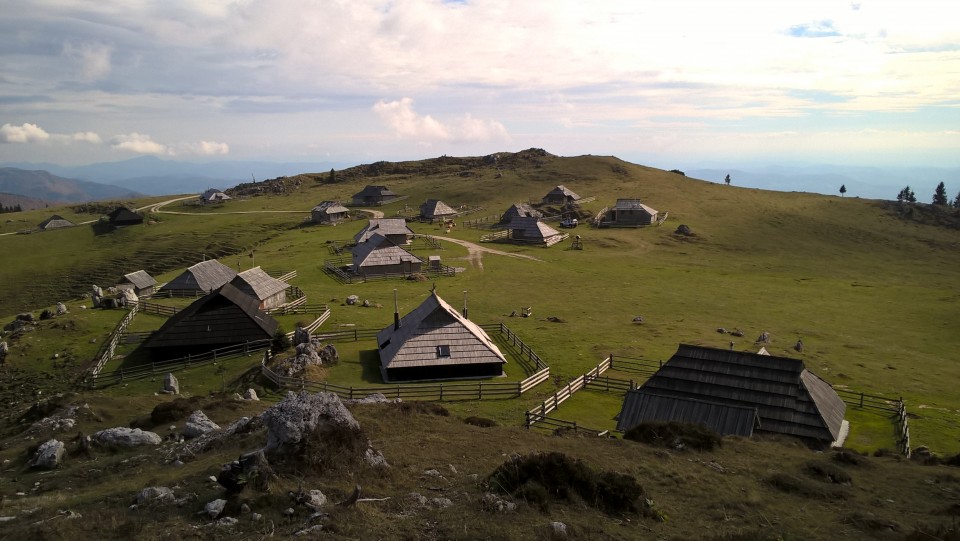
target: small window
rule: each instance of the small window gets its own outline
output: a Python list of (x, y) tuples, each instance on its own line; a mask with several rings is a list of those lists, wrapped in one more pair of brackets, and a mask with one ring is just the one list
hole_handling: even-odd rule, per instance
[(438, 358), (443, 357), (450, 357), (450, 349), (449, 345), (438, 345), (436, 349)]

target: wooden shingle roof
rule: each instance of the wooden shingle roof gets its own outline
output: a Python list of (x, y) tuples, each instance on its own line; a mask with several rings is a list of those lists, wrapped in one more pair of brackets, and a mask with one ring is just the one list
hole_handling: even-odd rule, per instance
[(359, 268), (396, 265), (403, 262), (422, 263), (423, 260), (398, 246), (379, 233), (375, 233), (364, 242), (359, 244), (352, 250), (354, 267)]
[(802, 361), (788, 358), (681, 344), (676, 353), (638, 391), (649, 395), (705, 401), (726, 405), (756, 408), (762, 425), (761, 430), (824, 441), (834, 441), (838, 436), (846, 407), (832, 388), (821, 379), (806, 370)]
[(547, 194), (546, 198), (550, 198), (556, 196), (560, 196), (571, 199), (575, 201), (582, 198), (577, 194), (563, 185), (559, 185), (554, 188)]
[(541, 218), (544, 214), (526, 203), (518, 203), (511, 206), (502, 216), (501, 221), (509, 223), (514, 217), (526, 217)]
[(560, 235), (560, 232), (545, 223), (534, 217), (518, 217), (511, 220), (511, 222), (506, 226), (508, 230), (517, 230), (522, 231), (523, 238), (530, 239), (546, 239), (555, 236)]
[(122, 282), (130, 283), (137, 289), (145, 289), (156, 285), (157, 281), (144, 270), (139, 270), (125, 275), (124, 274)]
[(64, 218), (56, 214), (40, 223), (38, 227), (43, 230), (70, 227), (74, 226), (75, 224)]
[(258, 266), (239, 273), (231, 280), (230, 284), (245, 293), (261, 301), (265, 300), (286, 290), (290, 285), (270, 276)]
[(124, 206), (119, 206), (107, 215), (110, 222), (113, 223), (142, 223), (143, 219), (143, 216)]
[(751, 436), (755, 428), (760, 428), (760, 421), (756, 407), (740, 406), (683, 398), (656, 395), (634, 390), (627, 393), (618, 421), (617, 430), (625, 432), (643, 422), (658, 421), (672, 421), (703, 425), (722, 435), (735, 435), (747, 437)]
[[(433, 292), (422, 304), (402, 318), (398, 329), (392, 324), (379, 332), (377, 337), (382, 368), (394, 368), (490, 363), (506, 364), (506, 359), (482, 328), (463, 316)], [(443, 346), (447, 348), (445, 356), (440, 356), (437, 349)]]
[(195, 347), (208, 345), (241, 344), (245, 342), (271, 338), (279, 326), (278, 322), (260, 310), (258, 301), (229, 284), (227, 284), (196, 301), (170, 318), (144, 345), (146, 348), (178, 347)]
[(327, 214), (349, 213), (349, 209), (344, 206), (338, 201), (323, 201), (312, 209), (312, 212), (317, 212)]
[(426, 218), (432, 218), (456, 215), (457, 211), (442, 201), (435, 199), (429, 199), (420, 206), (420, 215)]
[(406, 224), (405, 218), (370, 218), (367, 226), (354, 236), (354, 241), (358, 243), (363, 243), (376, 233), (384, 236), (391, 235), (413, 235), (414, 233)]
[(352, 197), (357, 198), (384, 197), (396, 197), (395, 193), (385, 186), (381, 185), (367, 185), (359, 192)]
[(228, 195), (219, 189), (211, 188), (202, 193), (201, 198), (205, 201), (220, 201), (233, 199)]
[(209, 292), (231, 281), (238, 274), (233, 269), (215, 260), (206, 260), (190, 267), (181, 274), (163, 286), (160, 290), (193, 291), (200, 291)]
[(641, 209), (652, 215), (658, 214), (657, 210), (642, 203), (640, 199), (618, 199), (613, 207), (617, 210), (636, 210)]

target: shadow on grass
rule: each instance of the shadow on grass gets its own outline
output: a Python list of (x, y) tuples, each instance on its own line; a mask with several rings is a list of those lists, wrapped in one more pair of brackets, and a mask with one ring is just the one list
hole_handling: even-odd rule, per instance
[(378, 350), (361, 350), (359, 353), (360, 362), (362, 370), (361, 377), (362, 381), (370, 383), (380, 384), (384, 383), (381, 376), (380, 367), (380, 360)]

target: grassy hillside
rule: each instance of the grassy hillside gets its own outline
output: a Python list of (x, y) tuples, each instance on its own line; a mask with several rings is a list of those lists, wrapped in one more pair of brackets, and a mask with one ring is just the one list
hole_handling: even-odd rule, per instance
[[(410, 199), (380, 208), (389, 217), (432, 196), (452, 205), (484, 206), (469, 219), (499, 214), (514, 202), (537, 200), (558, 183), (595, 200), (584, 207), (594, 213), (621, 197), (639, 199), (670, 216), (662, 226), (639, 229), (577, 229), (585, 249), (569, 250), (569, 241), (548, 249), (505, 245), (483, 245), (536, 257), (536, 261), (486, 254), (479, 261), (458, 245), (443, 241), (443, 249), (418, 252), (467, 269), (456, 276), (435, 281), (440, 295), (459, 308), (466, 289), (471, 319), (480, 322), (504, 321), (549, 363), (554, 378), (521, 399), (449, 403), (450, 421), (402, 420), (442, 441), (485, 441), (488, 445), (414, 450), (410, 430), (396, 431), (389, 421), (362, 419), (399, 459), (396, 473), (381, 481), (366, 481), (399, 498), (427, 467), (475, 463), (474, 474), (494, 469), (510, 451), (562, 449), (608, 469), (623, 469), (635, 475), (676, 521), (627, 533), (586, 512), (572, 507), (556, 512), (577, 524), (583, 537), (692, 537), (717, 526), (716, 532), (762, 532), (751, 538), (828, 538), (828, 533), (797, 517), (798, 506), (824, 515), (828, 530), (856, 538), (890, 537), (912, 525), (940, 521), (943, 502), (919, 489), (932, 481), (937, 493), (956, 499), (955, 473), (888, 461), (857, 474), (842, 517), (830, 497), (782, 495), (767, 485), (773, 471), (798, 475), (811, 453), (775, 442), (734, 442), (717, 456), (661, 456), (641, 445), (548, 438), (507, 427), (480, 434), (455, 420), (476, 414), (513, 428), (521, 423), (524, 412), (566, 382), (592, 368), (609, 353), (666, 360), (681, 342), (756, 351), (753, 341), (763, 330), (771, 335), (770, 353), (798, 358), (827, 381), (861, 391), (904, 397), (910, 414), (913, 443), (946, 455), (960, 452), (960, 368), (955, 361), (958, 344), (960, 234), (956, 212), (877, 201), (747, 189), (705, 182), (607, 157), (558, 158), (534, 150), (491, 158), (440, 158), (417, 162), (372, 164), (338, 172), (333, 184), (327, 171), (239, 187), (234, 193), (260, 191), (271, 195), (241, 197), (220, 207), (200, 208), (171, 204), (152, 216), (155, 223), (99, 234), (89, 227), (31, 235), (0, 236), (0, 250), (17, 256), (0, 266), (0, 310), (6, 323), (17, 311), (47, 307), (67, 294), (85, 291), (92, 282), (105, 286), (123, 274), (141, 268), (167, 279), (205, 255), (245, 269), (254, 262), (268, 269), (297, 269), (295, 283), (313, 303), (329, 302), (333, 313), (325, 329), (380, 328), (391, 323), (393, 291), (397, 290), (401, 314), (418, 306), (433, 284), (394, 280), (343, 285), (322, 273), (330, 241), (346, 241), (364, 225), (363, 219), (336, 226), (301, 226), (311, 207), (323, 199), (346, 200), (366, 184), (384, 184)], [(102, 337), (123, 313), (85, 311), (71, 303), (71, 330), (42, 326), (31, 338), (13, 342), (3, 373), (19, 384), (55, 369), (79, 374), (96, 352), (88, 337)], [(556, 415), (595, 428), (611, 428), (620, 403), (617, 396), (590, 391), (563, 404)], [(850, 447), (867, 453), (895, 444), (891, 419), (850, 409)], [(246, 388), (259, 360), (250, 358), (217, 375), (212, 367), (189, 371), (190, 394)], [(129, 401), (116, 423), (150, 412), (158, 382), (146, 380), (97, 392), (90, 400)], [(330, 381), (347, 385), (370, 384), (359, 359), (377, 344), (344, 342), (344, 360), (326, 374)], [(450, 530), (463, 524), (441, 520), (434, 538), (468, 537), (529, 538), (535, 530)], [(735, 463), (734, 470), (751, 472), (738, 482), (683, 472), (689, 461)], [(477, 241), (486, 230), (413, 224), (415, 232)], [(924, 514), (870, 506), (885, 501), (905, 502), (917, 497)], [(890, 479), (917, 489), (909, 495), (878, 496)], [(403, 509), (356, 510), (371, 524)], [(417, 521), (383, 535), (426, 537)], [(343, 305), (350, 293), (384, 306), (378, 309)], [(137, 317), (135, 330), (146, 331), (163, 324), (156, 316)], [(96, 493), (128, 494), (135, 482), (102, 487)], [(869, 530), (873, 518), (892, 518), (898, 526)], [(743, 329), (743, 339), (716, 332), (718, 327)], [(509, 318), (522, 307), (533, 307), (532, 318)], [(687, 530), (682, 517), (710, 517), (701, 522)], [(5, 393), (20, 411), (30, 399)], [(689, 225), (695, 236), (675, 235), (679, 224)], [(508, 380), (522, 376), (517, 365), (507, 365)], [(54, 352), (75, 361), (50, 365)], [(538, 523), (542, 517), (531, 510), (522, 523)], [(342, 524), (344, 536), (369, 537)], [(456, 485), (469, 498), (479, 497), (474, 488)], [(297, 317), (288, 315), (281, 323), (290, 331)], [(791, 348), (799, 338), (806, 346), (801, 354)], [(185, 477), (208, 474), (192, 470)]]

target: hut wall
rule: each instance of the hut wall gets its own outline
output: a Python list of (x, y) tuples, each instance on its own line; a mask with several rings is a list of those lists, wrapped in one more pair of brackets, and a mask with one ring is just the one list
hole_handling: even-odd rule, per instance
[(386, 368), (386, 380), (392, 382), (403, 381), (473, 378), (497, 377), (503, 375), (503, 365), (499, 363), (478, 363), (474, 364), (432, 366), (423, 366), (399, 368)]

